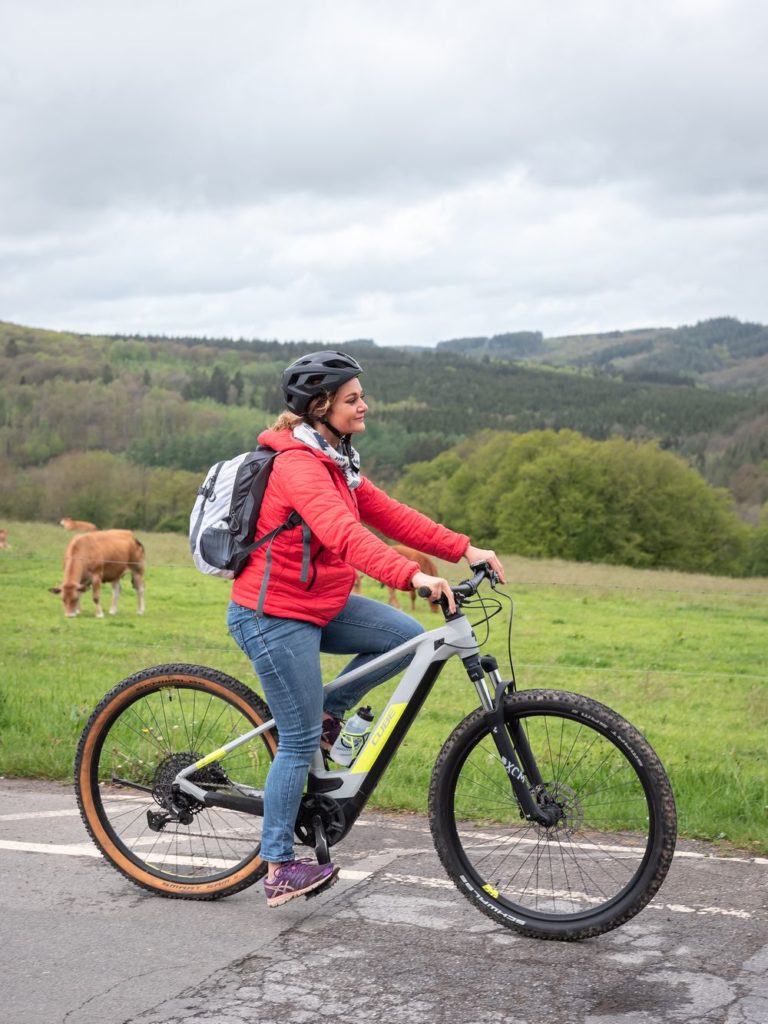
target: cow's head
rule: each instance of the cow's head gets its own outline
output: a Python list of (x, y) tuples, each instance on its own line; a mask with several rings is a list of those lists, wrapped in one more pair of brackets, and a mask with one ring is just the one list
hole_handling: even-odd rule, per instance
[(63, 601), (65, 614), (68, 617), (76, 617), (80, 612), (80, 596), (87, 588), (85, 584), (77, 584), (71, 583), (56, 587), (52, 587), (48, 590), (54, 594), (61, 595)]

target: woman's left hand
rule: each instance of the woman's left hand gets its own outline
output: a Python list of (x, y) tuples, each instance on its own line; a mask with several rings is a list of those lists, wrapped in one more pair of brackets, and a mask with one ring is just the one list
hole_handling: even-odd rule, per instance
[(499, 577), (500, 582), (505, 583), (506, 579), (503, 566), (495, 552), (493, 550), (476, 548), (470, 542), (465, 551), (464, 556), (471, 566), (480, 562), (487, 562), (491, 569), (495, 571)]

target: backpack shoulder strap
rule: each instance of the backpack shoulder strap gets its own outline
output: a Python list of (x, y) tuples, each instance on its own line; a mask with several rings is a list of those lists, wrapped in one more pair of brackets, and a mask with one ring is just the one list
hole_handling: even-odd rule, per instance
[(302, 567), (300, 581), (307, 582), (309, 573), (311, 532), (308, 526), (294, 510), (286, 521), (268, 534), (248, 546), (247, 551), (251, 551), (267, 543), (265, 568), (259, 593), (257, 605), (255, 612), (257, 616), (263, 615), (263, 609), (272, 563), (272, 543), (277, 535), (286, 530), (302, 524)]
[[(311, 539), (311, 530), (298, 513), (294, 509), (285, 521), (268, 533), (246, 545), (241, 550), (242, 556), (247, 556), (262, 546), (267, 544), (265, 566), (256, 611), (257, 616), (263, 615), (263, 609), (272, 563), (272, 543), (279, 534), (298, 525), (302, 525), (302, 565), (300, 579), (302, 583), (308, 582), (311, 551), (310, 545)], [(282, 453), (276, 452), (275, 457)]]

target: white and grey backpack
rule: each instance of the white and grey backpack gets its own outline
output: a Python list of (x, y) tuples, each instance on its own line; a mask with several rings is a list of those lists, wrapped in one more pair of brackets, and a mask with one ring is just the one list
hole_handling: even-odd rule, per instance
[[(264, 445), (256, 449), (217, 463), (210, 468), (198, 493), (190, 516), (189, 537), (194, 564), (204, 574), (233, 579), (244, 569), (252, 552), (263, 545), (268, 544), (283, 531), (302, 524), (304, 531), (301, 582), (307, 582), (309, 566), (309, 530), (296, 511), (292, 512), (286, 521), (262, 537), (253, 540), (264, 495), (274, 460), (279, 453)], [(271, 564), (271, 552), (268, 547), (266, 569), (262, 584), (257, 613), (261, 612)]]

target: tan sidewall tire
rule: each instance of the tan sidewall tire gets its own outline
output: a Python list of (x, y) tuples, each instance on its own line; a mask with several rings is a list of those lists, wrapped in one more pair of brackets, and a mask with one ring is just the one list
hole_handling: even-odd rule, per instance
[[(249, 692), (254, 700), (259, 699), (235, 679), (236, 689), (207, 675), (168, 670), (119, 687), (100, 705), (86, 728), (77, 759), (78, 769), (76, 780), (82, 817), (95, 843), (116, 868), (137, 884), (164, 895), (186, 898), (210, 899), (243, 889), (257, 880), (265, 872), (265, 866), (258, 854), (232, 874), (222, 878), (201, 883), (180, 883), (162, 878), (142, 868), (125, 854), (115, 842), (104, 825), (96, 805), (91, 785), (94, 754), (103, 729), (109, 720), (144, 692), (150, 692), (159, 688), (160, 680), (165, 684), (189, 684), (221, 698), (239, 708), (256, 727), (265, 720), (244, 695)], [(273, 757), (278, 747), (272, 732), (263, 736)], [(212, 676), (222, 674), (209, 670)]]

